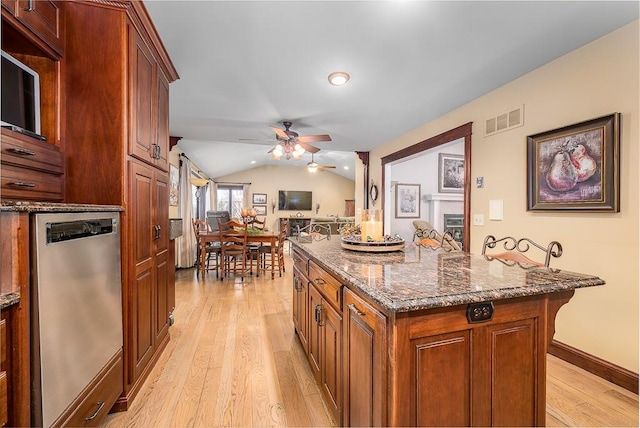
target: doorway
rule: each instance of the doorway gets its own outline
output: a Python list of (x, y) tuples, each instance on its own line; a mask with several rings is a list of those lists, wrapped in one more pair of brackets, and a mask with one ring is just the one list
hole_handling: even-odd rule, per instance
[(462, 241), (466, 243), (463, 250), (467, 252), (470, 247), (470, 200), (471, 178), (471, 141), (472, 121), (458, 127), (393, 153), (382, 158), (382, 180), (385, 191), (382, 192), (382, 203), (385, 213), (385, 230), (391, 230), (391, 220), (394, 216), (394, 212), (389, 208), (393, 207), (393, 203), (385, 203), (391, 194), (392, 184), (391, 167), (397, 163), (413, 159), (429, 151), (444, 145), (449, 144), (457, 140), (463, 141), (464, 150), (464, 181), (462, 194), (463, 214), (462, 224), (463, 234)]

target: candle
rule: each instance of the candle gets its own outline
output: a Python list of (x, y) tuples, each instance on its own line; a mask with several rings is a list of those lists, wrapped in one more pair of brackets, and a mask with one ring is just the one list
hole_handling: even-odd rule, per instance
[(363, 242), (370, 241), (379, 242), (383, 241), (383, 235), (382, 212), (381, 210), (371, 209), (369, 210), (362, 210), (361, 233), (361, 239)]

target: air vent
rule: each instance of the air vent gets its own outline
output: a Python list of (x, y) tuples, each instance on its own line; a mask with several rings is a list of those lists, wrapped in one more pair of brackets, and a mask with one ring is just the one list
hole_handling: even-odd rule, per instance
[(509, 110), (509, 111), (490, 118), (485, 121), (485, 137), (511, 129), (518, 127), (523, 126), (524, 122), (524, 117), (523, 115), (524, 109), (523, 105), (517, 108)]

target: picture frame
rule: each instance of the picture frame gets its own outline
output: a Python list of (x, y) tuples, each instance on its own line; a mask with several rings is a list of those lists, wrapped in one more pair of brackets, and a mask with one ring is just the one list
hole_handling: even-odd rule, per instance
[(253, 209), (255, 209), (256, 215), (259, 216), (266, 216), (267, 214), (267, 209), (266, 205), (253, 205)]
[(463, 155), (440, 153), (438, 161), (438, 189), (439, 193), (463, 193), (464, 189), (464, 170), (465, 168)]
[(264, 204), (266, 205), (267, 201), (267, 194), (261, 193), (253, 193), (252, 196), (252, 203), (261, 205)]
[(395, 218), (420, 218), (420, 184), (411, 184), (397, 183), (395, 188), (396, 192)]
[(527, 137), (527, 211), (574, 210), (605, 212), (619, 212), (620, 186), (620, 112), (532, 135)]
[(170, 163), (170, 177), (169, 200), (169, 206), (177, 206), (179, 201), (179, 172), (178, 167)]

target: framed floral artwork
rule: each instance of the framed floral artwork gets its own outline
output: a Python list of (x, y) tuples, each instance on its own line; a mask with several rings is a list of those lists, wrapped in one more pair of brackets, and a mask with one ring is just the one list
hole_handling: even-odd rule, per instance
[(464, 189), (464, 156), (460, 155), (439, 153), (438, 172), (438, 189), (440, 193), (463, 193)]
[(396, 186), (396, 205), (395, 218), (420, 218), (420, 184), (404, 184), (398, 183)]

